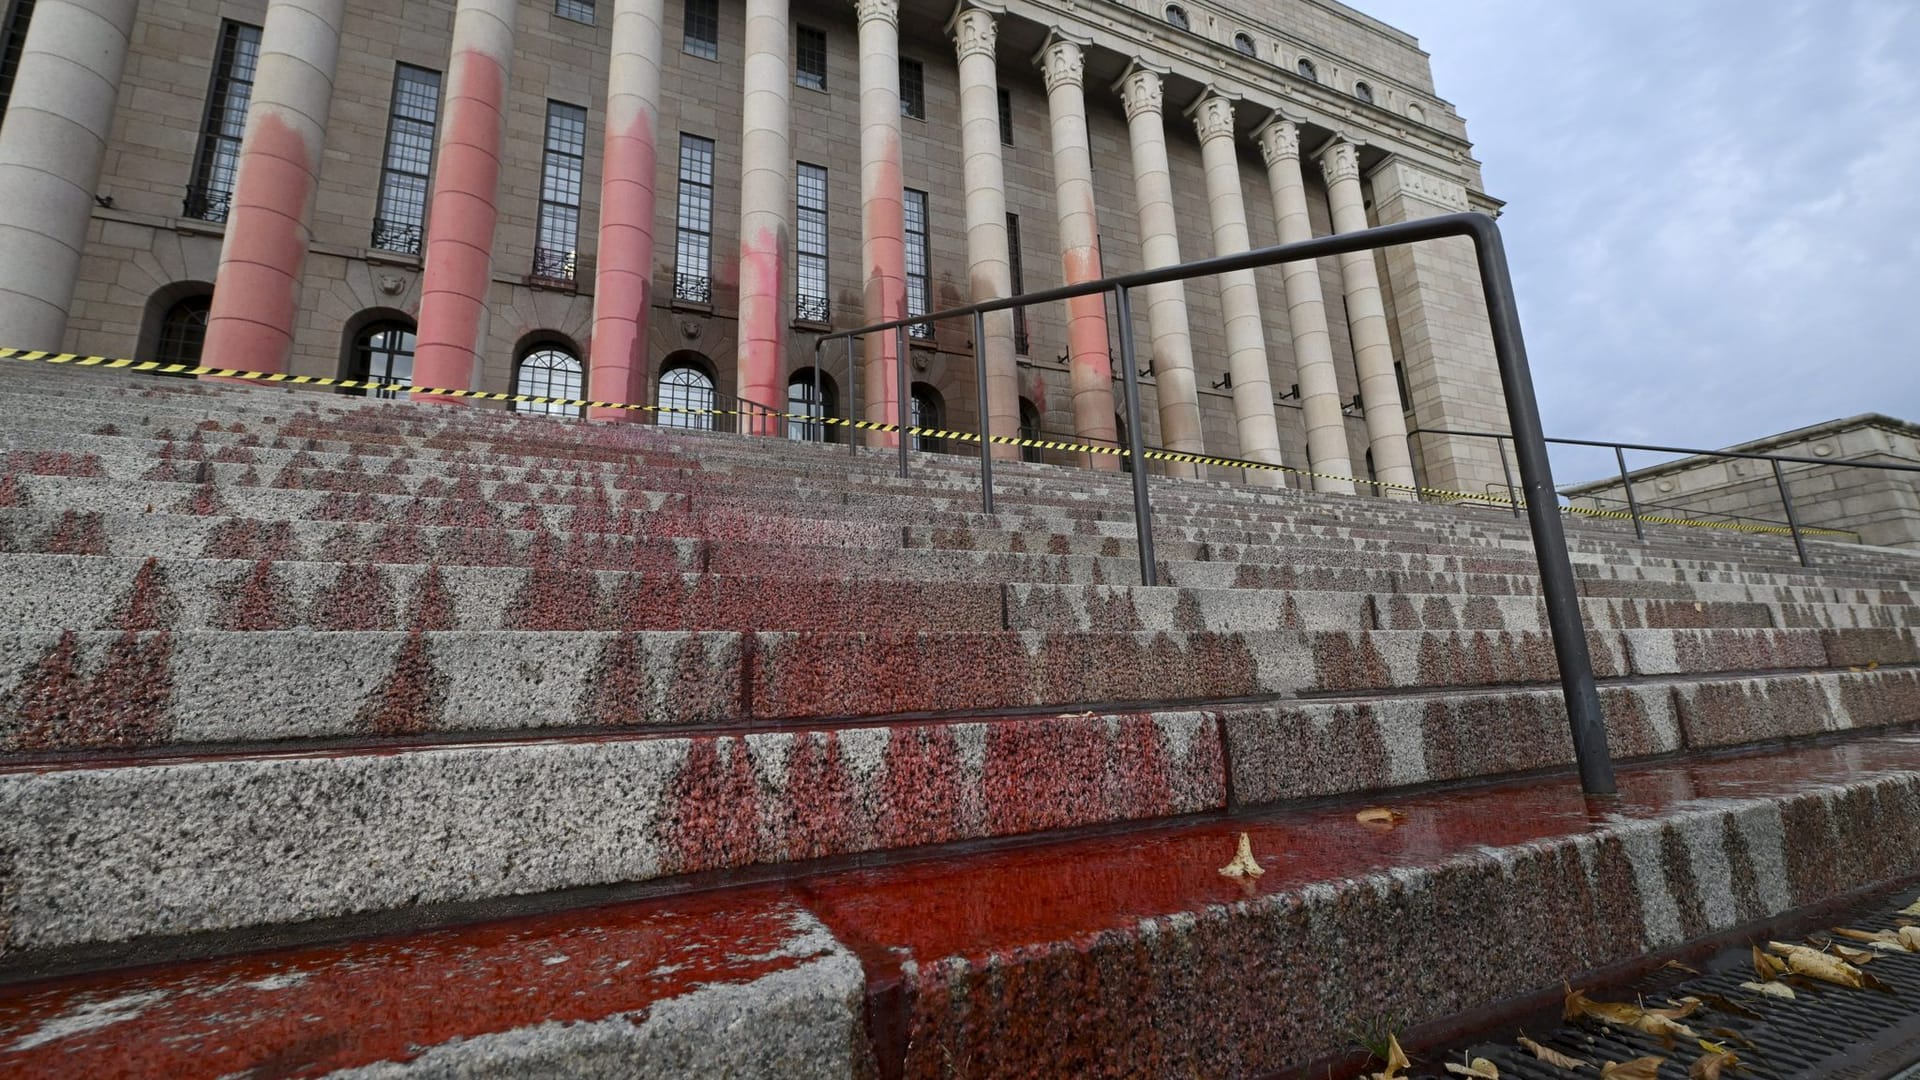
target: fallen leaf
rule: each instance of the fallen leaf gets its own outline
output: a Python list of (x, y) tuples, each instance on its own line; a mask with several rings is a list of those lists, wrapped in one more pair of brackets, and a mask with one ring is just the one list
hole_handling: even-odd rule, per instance
[(1601, 1080), (1658, 1080), (1659, 1067), (1666, 1059), (1655, 1056), (1647, 1056), (1620, 1063), (1608, 1062), (1602, 1064), (1600, 1074)]
[(1383, 1071), (1371, 1074), (1371, 1080), (1399, 1080), (1399, 1072), (1410, 1068), (1411, 1064), (1397, 1040), (1397, 1036), (1390, 1033), (1386, 1058), (1386, 1067)]
[(1752, 947), (1752, 963), (1758, 981), (1767, 982), (1777, 978), (1786, 971), (1786, 965), (1780, 960), (1763, 952), (1758, 945)]
[(1797, 996), (1791, 987), (1779, 982), (1744, 982), (1740, 984), (1740, 988), (1769, 996), (1786, 1000), (1794, 1000)]
[(1662, 965), (1663, 969), (1673, 969), (1688, 974), (1697, 976), (1701, 974), (1699, 970), (1680, 962), (1676, 960), (1670, 960)]
[[(1835, 936), (1862, 943), (1875, 948), (1888, 948), (1907, 951), (1911, 951), (1895, 930), (1867, 931), (1841, 927), (1835, 927), (1830, 930)], [(1916, 945), (1920, 945), (1920, 932), (1914, 938)]]
[(1698, 1040), (1698, 1044), (1705, 1053), (1712, 1054), (1729, 1053), (1728, 1048), (1722, 1045), (1703, 1038)]
[[(1738, 1031), (1728, 1028), (1711, 1028), (1710, 1033), (1724, 1040), (1742, 1045), (1751, 1049), (1757, 1049), (1757, 1045), (1750, 1039)], [(1759, 1014), (1752, 1014), (1757, 1018)]]
[(1739, 1059), (1734, 1053), (1724, 1052), (1711, 1053), (1697, 1059), (1689, 1069), (1689, 1080), (1719, 1080), (1723, 1070), (1735, 1067), (1739, 1064)]
[(1587, 1062), (1556, 1051), (1522, 1035), (1516, 1039), (1519, 1046), (1533, 1054), (1539, 1060), (1562, 1069), (1575, 1070), (1588, 1066)]
[(1898, 928), (1896, 934), (1898, 942), (1909, 951), (1920, 952), (1920, 926), (1906, 925)]
[(1843, 960), (1856, 965), (1864, 965), (1875, 959), (1875, 954), (1871, 951), (1851, 948), (1835, 942), (1829, 942), (1833, 954)]
[(1232, 861), (1218, 870), (1220, 874), (1231, 878), (1258, 877), (1265, 873), (1264, 869), (1255, 861), (1251, 849), (1249, 834), (1243, 832), (1239, 834), (1237, 851)]
[(1755, 1019), (1759, 1019), (1760, 1015), (1731, 998), (1708, 992), (1701, 992), (1700, 997), (1709, 1008), (1732, 1015)]
[(1680, 1005), (1674, 1008), (1644, 1009), (1647, 1013), (1675, 1020), (1683, 1019), (1690, 1016), (1702, 1006), (1701, 998), (1689, 996), (1679, 999)]
[(1920, 898), (1916, 898), (1916, 900), (1895, 914), (1914, 917), (1920, 917)]
[(1479, 1080), (1499, 1080), (1500, 1074), (1497, 1067), (1487, 1058), (1476, 1058), (1466, 1065), (1450, 1062), (1446, 1063), (1445, 1068), (1448, 1073), (1475, 1078)]
[(1824, 952), (1803, 946), (1778, 942), (1768, 942), (1768, 950), (1784, 958), (1789, 971), (1822, 981), (1857, 989), (1865, 987), (1862, 971), (1850, 964)]
[(1880, 665), (1879, 661), (1871, 661), (1866, 666), (1866, 671), (1875, 671)]
[(1614, 1026), (1626, 1028), (1662, 1038), (1696, 1038), (1695, 1032), (1676, 1020), (1691, 1013), (1696, 1006), (1674, 1009), (1649, 1010), (1633, 1004), (1591, 1001), (1582, 991), (1569, 991), (1564, 1003), (1562, 1016), (1569, 1021), (1589, 1017)]
[(1405, 821), (1406, 815), (1399, 811), (1383, 807), (1371, 807), (1356, 813), (1356, 820), (1366, 826), (1384, 831), (1392, 829)]

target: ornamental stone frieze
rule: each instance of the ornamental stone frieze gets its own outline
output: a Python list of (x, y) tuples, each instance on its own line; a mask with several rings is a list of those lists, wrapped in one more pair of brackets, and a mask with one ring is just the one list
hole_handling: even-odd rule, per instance
[(1377, 199), (1383, 201), (1396, 196), (1409, 197), (1450, 212), (1463, 212), (1471, 209), (1467, 187), (1459, 181), (1438, 175), (1409, 163), (1396, 155), (1372, 174)]

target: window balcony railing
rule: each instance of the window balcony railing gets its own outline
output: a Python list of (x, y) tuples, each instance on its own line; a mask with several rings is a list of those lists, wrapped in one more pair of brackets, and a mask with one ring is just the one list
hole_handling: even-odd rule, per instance
[(373, 248), (385, 251), (403, 253), (417, 256), (421, 254), (423, 243), (423, 230), (421, 224), (390, 221), (376, 217), (373, 223), (371, 244)]
[(558, 250), (535, 248), (531, 276), (537, 280), (572, 283), (576, 280), (577, 252), (570, 250)]
[[(908, 328), (908, 335), (915, 340), (924, 341), (932, 341), (935, 337), (935, 328), (929, 323), (917, 323)], [(914, 314), (923, 314), (921, 313), (910, 313), (910, 317)]]
[(227, 221), (231, 208), (232, 196), (231, 190), (197, 185), (187, 187), (183, 207), (184, 216), (213, 223), (223, 223)]
[(825, 296), (802, 296), (797, 298), (796, 317), (801, 322), (824, 325), (830, 322), (830, 302)]
[(711, 303), (711, 279), (705, 275), (676, 273), (674, 281), (674, 300), (700, 304)]

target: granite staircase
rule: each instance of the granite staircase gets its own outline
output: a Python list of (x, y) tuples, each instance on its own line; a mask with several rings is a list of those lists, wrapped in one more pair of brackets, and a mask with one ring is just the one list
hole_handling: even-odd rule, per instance
[[(1154, 480), (1159, 588), (1140, 587), (1126, 479), (1042, 465), (1000, 465), (997, 515), (982, 515), (969, 459), (919, 454), (906, 481), (880, 452), (13, 364), (0, 392), (0, 1071), (36, 1075), (1023, 1075), (1265, 1075), (1338, 1056), (1356, 1023), (1415, 1028), (1913, 874), (1920, 802), (1920, 558), (1823, 542), (1808, 572), (1784, 538), (1568, 522), (1622, 795), (1597, 802), (1580, 796), (1527, 532), (1503, 511)], [(1244, 832), (1266, 875), (1220, 876)], [(1369, 829), (1354, 810), (1376, 803), (1402, 815)]]

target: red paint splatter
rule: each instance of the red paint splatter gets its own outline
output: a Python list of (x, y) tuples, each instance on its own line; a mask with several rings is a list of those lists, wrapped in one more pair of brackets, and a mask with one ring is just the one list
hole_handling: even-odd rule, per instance
[(686, 759), (668, 792), (669, 819), (661, 823), (664, 836), (663, 870), (671, 874), (754, 864), (766, 854), (759, 830), (759, 791), (746, 739), (732, 737), (704, 737), (691, 740)]
[(295, 622), (286, 593), (286, 585), (274, 569), (271, 559), (259, 559), (243, 580), (227, 589), (229, 596), (218, 625), (221, 629), (241, 631), (288, 630)]
[(342, 565), (334, 581), (318, 598), (315, 607), (314, 624), (321, 629), (367, 631), (395, 629), (393, 590), (377, 566), (350, 562)]
[(356, 716), (356, 726), (362, 730), (379, 735), (419, 734), (439, 727), (449, 679), (434, 668), (427, 642), (419, 629), (410, 632), (395, 659), (393, 669), (381, 687)]

